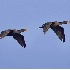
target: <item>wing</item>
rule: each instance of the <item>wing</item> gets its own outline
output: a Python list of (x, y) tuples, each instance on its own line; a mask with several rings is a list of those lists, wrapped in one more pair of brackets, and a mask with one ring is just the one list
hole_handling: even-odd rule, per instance
[(56, 22), (52, 22), (52, 24), (54, 27), (57, 26), (62, 25), (63, 22), (59, 22), (55, 21)]
[(54, 27), (52, 28), (51, 26), (51, 28), (56, 34), (61, 41), (63, 40), (64, 43), (65, 41), (65, 39), (64, 28), (60, 26), (56, 26), (58, 27)]
[(28, 29), (24, 29), (18, 30), (14, 29), (13, 32), (14, 33), (20, 33), (26, 31)]
[(4, 38), (10, 31), (11, 30), (4, 30), (6, 31), (2, 31), (0, 35), (0, 39)]
[(20, 34), (16, 33), (13, 35), (13, 37), (16, 41), (17, 40), (19, 44), (23, 47), (24, 45), (24, 49), (26, 47), (25, 40), (24, 41), (24, 36)]
[(50, 27), (50, 26), (52, 23), (53, 22), (48, 22), (44, 24), (43, 23), (42, 27), (38, 27), (40, 28), (44, 28), (43, 29), (44, 34), (47, 32)]

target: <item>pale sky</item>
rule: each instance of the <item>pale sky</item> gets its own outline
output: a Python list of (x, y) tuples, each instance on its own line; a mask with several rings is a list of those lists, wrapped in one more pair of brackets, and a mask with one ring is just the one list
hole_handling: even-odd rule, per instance
[(23, 68), (28, 69), (32, 68), (35, 69), (40, 68), (38, 69), (49, 68), (70, 68), (70, 29), (70, 24), (64, 25), (61, 26), (64, 27), (66, 39), (66, 42), (64, 43), (58, 39), (58, 38), (54, 32), (50, 29), (48, 31), (45, 35), (44, 32), (43, 34), (42, 29), (37, 28), (39, 27), (46, 22), (51, 21), (61, 21), (70, 20), (70, 0), (0, 0), (0, 32), (5, 30), (8, 29), (20, 29), (25, 28), (29, 29), (25, 32), (20, 34), (24, 35), (25, 40), (26, 44), (26, 48), (21, 47), (16, 40), (11, 37), (6, 37), (0, 40), (0, 68)]

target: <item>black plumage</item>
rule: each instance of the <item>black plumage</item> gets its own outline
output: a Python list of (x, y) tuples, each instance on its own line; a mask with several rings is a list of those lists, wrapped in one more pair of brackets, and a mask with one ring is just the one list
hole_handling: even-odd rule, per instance
[(48, 22), (42, 25), (43, 26), (38, 28), (43, 28), (44, 35), (48, 30), (50, 27), (56, 34), (61, 41), (65, 42), (65, 39), (64, 28), (58, 25), (60, 25), (70, 23), (69, 21), (58, 22), (57, 21), (53, 22)]
[(19, 30), (13, 29), (15, 30), (7, 29), (9, 30), (2, 31), (0, 35), (0, 39), (4, 38), (6, 36), (13, 36), (14, 39), (18, 41), (19, 44), (23, 47), (24, 45), (24, 49), (26, 47), (25, 40), (24, 41), (24, 36), (19, 33), (26, 31), (28, 29), (23, 29)]

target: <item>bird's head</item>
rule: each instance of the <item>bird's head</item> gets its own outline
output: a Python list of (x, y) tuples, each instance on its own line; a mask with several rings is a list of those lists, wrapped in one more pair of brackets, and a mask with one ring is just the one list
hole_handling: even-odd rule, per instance
[(44, 28), (46, 25), (46, 23), (42, 25), (43, 26), (38, 28)]
[(44, 35), (46, 33), (46, 29), (47, 23), (46, 23), (42, 25), (43, 26), (38, 28), (43, 28)]
[(20, 29), (23, 31), (27, 31), (27, 29)]
[(70, 21), (63, 21), (64, 24), (69, 24), (70, 22)]

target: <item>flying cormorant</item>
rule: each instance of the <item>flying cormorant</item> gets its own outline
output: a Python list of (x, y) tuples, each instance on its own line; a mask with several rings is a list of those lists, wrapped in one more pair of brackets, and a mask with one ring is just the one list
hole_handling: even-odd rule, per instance
[(56, 34), (61, 41), (63, 40), (64, 43), (65, 41), (65, 39), (64, 28), (58, 25), (60, 25), (70, 23), (70, 21), (66, 21), (60, 22), (54, 21), (56, 22), (48, 22), (42, 25), (43, 26), (38, 28), (43, 28), (44, 35), (48, 30), (50, 27)]
[(17, 29), (10, 30), (12, 29), (7, 29), (9, 30), (2, 31), (0, 35), (0, 39), (4, 38), (6, 36), (13, 36), (14, 39), (18, 41), (19, 44), (23, 47), (24, 45), (24, 49), (26, 47), (25, 40), (24, 41), (24, 36), (19, 33), (26, 31), (28, 29), (15, 30)]

